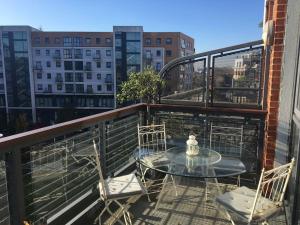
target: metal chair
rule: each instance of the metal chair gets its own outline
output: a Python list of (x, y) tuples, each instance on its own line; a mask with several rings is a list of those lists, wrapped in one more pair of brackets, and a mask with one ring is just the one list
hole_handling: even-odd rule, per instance
[[(167, 149), (166, 136), (165, 125), (164, 123), (161, 125), (153, 125), (143, 126), (137, 125), (138, 129), (138, 135), (139, 153), (144, 156), (150, 155), (156, 153), (160, 151), (166, 151)], [(148, 186), (146, 180), (145, 176), (149, 168), (145, 168), (140, 164), (139, 163), (139, 167), (141, 175), (141, 179), (143, 182), (147, 190), (151, 186)], [(162, 188), (163, 190), (168, 181), (169, 176), (170, 177), (172, 181), (175, 191), (176, 197), (177, 195), (177, 191), (174, 177), (172, 176), (166, 175), (165, 177), (160, 184), (160, 185), (164, 186)], [(156, 209), (161, 199), (161, 194), (158, 198), (158, 203), (157, 201), (156, 207)], [(150, 202), (149, 193), (147, 191), (148, 199)], [(164, 161), (160, 161), (161, 164), (164, 164)]]
[[(294, 157), (290, 163), (281, 166), (271, 170), (266, 171), (263, 168), (257, 190), (253, 190), (246, 187), (241, 187), (237, 189), (219, 196), (216, 199), (217, 202), (225, 208), (227, 214), (230, 217), (229, 213), (233, 213), (239, 218), (249, 224), (253, 222), (257, 223), (268, 224), (268, 219), (274, 217), (284, 210), (286, 222), (287, 222), (285, 207), (284, 202), (284, 197), (294, 164)], [(236, 223), (230, 218), (233, 225)]]
[[(210, 149), (212, 149), (220, 153), (222, 156), (241, 159), (242, 155), (243, 143), (243, 134), (244, 130), (243, 125), (240, 127), (218, 126), (214, 125), (211, 121), (210, 128), (210, 136), (209, 141)], [(238, 176), (237, 179), (237, 186), (240, 186), (240, 176)]]
[[(124, 224), (119, 218), (119, 215), (123, 216), (126, 225), (132, 224), (131, 215), (128, 210), (129, 206), (129, 203), (123, 204), (118, 200), (123, 199), (128, 199), (132, 197), (138, 197), (146, 192), (143, 186), (141, 181), (133, 174), (104, 179), (104, 176), (102, 171), (101, 162), (99, 158), (99, 152), (95, 140), (93, 140), (93, 144), (96, 162), (97, 168), (99, 175), (99, 185), (100, 199), (104, 201), (105, 207), (101, 212), (99, 216), (99, 224), (101, 224), (101, 217), (106, 210), (111, 216), (115, 218), (114, 222), (108, 224), (112, 224), (118, 222)], [(119, 206), (119, 210), (115, 213), (112, 212), (109, 207), (113, 202)]]

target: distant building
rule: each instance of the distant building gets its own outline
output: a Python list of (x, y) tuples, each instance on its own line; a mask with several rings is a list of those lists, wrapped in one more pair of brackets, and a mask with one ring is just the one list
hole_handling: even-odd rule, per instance
[[(0, 123), (3, 124), (7, 121), (12, 121), (20, 115), (25, 113), (29, 121), (42, 122), (47, 124), (62, 121), (61, 115), (71, 113), (75, 117), (87, 115), (112, 109), (116, 107), (116, 93), (120, 84), (128, 79), (128, 74), (132, 71), (141, 71), (144, 66), (151, 66), (158, 71), (171, 60), (181, 56), (189, 55), (194, 53), (194, 40), (186, 35), (179, 32), (144, 32), (142, 26), (113, 26), (113, 32), (46, 32), (27, 26), (0, 26)], [(187, 66), (180, 70), (174, 71), (170, 79), (184, 79), (182, 85), (188, 86), (191, 82), (191, 75), (186, 71), (193, 71)]]

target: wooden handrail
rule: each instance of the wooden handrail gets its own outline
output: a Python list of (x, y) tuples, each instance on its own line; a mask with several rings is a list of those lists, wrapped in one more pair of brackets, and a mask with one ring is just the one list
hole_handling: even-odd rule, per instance
[[(109, 111), (85, 117), (50, 126), (45, 127), (13, 135), (6, 137), (0, 139), (0, 153), (11, 151), (19, 148), (28, 146), (62, 135), (80, 130), (96, 124), (102, 121), (114, 119), (123, 117), (143, 110), (144, 112), (146, 109), (146, 104), (141, 103)], [(191, 106), (181, 105), (159, 104), (151, 104), (150, 107), (151, 110), (158, 110), (167, 111), (196, 113), (206, 113), (218, 115), (230, 115), (247, 116), (257, 118), (264, 118), (267, 113), (266, 110), (249, 109), (231, 108), (207, 107)]]
[(57, 136), (69, 133), (83, 129), (96, 124), (102, 121), (114, 119), (123, 117), (137, 112), (146, 109), (146, 104), (142, 103), (121, 108), (105, 112), (77, 119), (45, 127), (25, 132), (5, 137), (0, 139), (0, 151), (1, 153), (41, 142), (41, 141), (48, 140)]
[(211, 107), (204, 107), (194, 106), (180, 105), (160, 104), (151, 104), (150, 109), (155, 110), (184, 112), (195, 113), (193, 112), (200, 113), (205, 113), (219, 115), (221, 114), (224, 115), (247, 116), (250, 116), (256, 118), (263, 118), (266, 116), (267, 112), (266, 110), (252, 109), (232, 108)]

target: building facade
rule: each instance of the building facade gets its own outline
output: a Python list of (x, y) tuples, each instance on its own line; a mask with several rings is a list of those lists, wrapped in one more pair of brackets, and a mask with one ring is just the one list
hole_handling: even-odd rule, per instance
[[(0, 33), (0, 116), (1, 124), (18, 119), (20, 115), (25, 115), (29, 121), (50, 124), (77, 117), (84, 116), (112, 109), (117, 106), (116, 95), (119, 85), (128, 79), (128, 74), (133, 71), (139, 72), (146, 66), (150, 66), (159, 71), (166, 63), (178, 57), (194, 53), (194, 40), (188, 36), (178, 32), (144, 32), (142, 26), (113, 26), (113, 32), (46, 32), (27, 26), (0, 26)], [(194, 70), (191, 68), (173, 72), (171, 79), (185, 78), (183, 85), (189, 85), (189, 74)]]

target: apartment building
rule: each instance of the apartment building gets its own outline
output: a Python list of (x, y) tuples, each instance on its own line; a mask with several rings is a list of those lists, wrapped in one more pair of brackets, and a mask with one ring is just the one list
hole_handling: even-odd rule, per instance
[[(171, 60), (178, 57), (194, 53), (194, 40), (186, 35), (179, 32), (144, 32), (142, 26), (114, 26), (112, 32), (46, 32), (27, 26), (0, 26), (0, 115), (1, 125), (9, 121), (13, 121), (21, 114), (25, 114), (28, 120), (34, 123), (38, 121), (47, 124), (62, 121), (61, 115), (70, 113), (70, 117), (79, 117), (109, 110), (116, 107), (116, 94), (120, 84), (128, 79), (128, 74), (133, 71), (140, 71), (146, 66), (151, 66), (158, 71)], [(175, 71), (171, 79), (185, 78), (187, 82), (188, 71)], [(190, 67), (190, 72), (194, 71)]]

